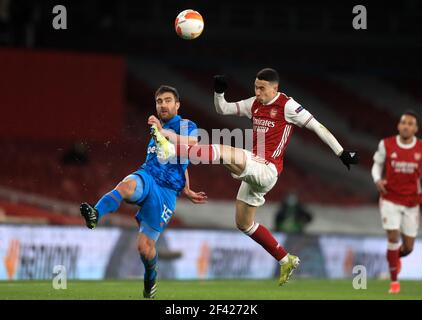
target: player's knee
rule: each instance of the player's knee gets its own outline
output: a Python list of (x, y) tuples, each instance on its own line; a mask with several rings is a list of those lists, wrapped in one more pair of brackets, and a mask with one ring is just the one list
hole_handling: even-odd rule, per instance
[(155, 246), (153, 241), (152, 240), (150, 241), (149, 242), (147, 238), (140, 238), (138, 242), (138, 251), (141, 256), (145, 258), (149, 259), (153, 258), (155, 254), (154, 253)]
[(138, 241), (138, 251), (141, 256), (147, 258), (151, 255), (151, 249), (149, 245), (145, 242), (139, 243)]
[(115, 189), (118, 190), (124, 199), (129, 199), (133, 194), (136, 187), (136, 182), (132, 180), (124, 180), (126, 181), (121, 181), (116, 187)]
[(388, 237), (388, 242), (391, 243), (398, 244), (400, 241), (400, 234), (395, 232), (392, 232), (388, 234), (387, 239)]
[(243, 232), (247, 231), (250, 227), (250, 224), (248, 224), (242, 221), (236, 221), (236, 225), (237, 229), (238, 229)]
[(138, 251), (140, 255), (140, 256), (144, 257), (148, 256), (149, 251), (148, 248), (147, 248), (144, 246), (138, 244)]

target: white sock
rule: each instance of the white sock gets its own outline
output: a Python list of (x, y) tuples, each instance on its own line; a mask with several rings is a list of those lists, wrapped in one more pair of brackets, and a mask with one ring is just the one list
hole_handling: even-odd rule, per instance
[(280, 265), (284, 265), (283, 264), (288, 262), (289, 254), (288, 254), (282, 258), (279, 262)]

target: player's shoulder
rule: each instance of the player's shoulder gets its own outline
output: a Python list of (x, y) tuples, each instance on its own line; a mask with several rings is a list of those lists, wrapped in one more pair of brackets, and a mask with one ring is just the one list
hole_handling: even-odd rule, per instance
[(416, 145), (419, 147), (417, 148), (421, 148), (422, 150), (422, 139), (417, 138), (416, 143)]
[(304, 109), (301, 104), (297, 102), (294, 98), (283, 93), (280, 93), (280, 98), (279, 96), (280, 101), (284, 107), (285, 108), (285, 112), (290, 113), (298, 113)]
[(195, 124), (195, 123), (194, 121), (187, 118), (182, 118), (181, 120), (181, 124), (186, 124), (184, 125), (189, 124)]
[(279, 96), (277, 100), (278, 102), (283, 104), (284, 105), (288, 103), (290, 103), (295, 102), (293, 98), (282, 92), (279, 92)]
[(384, 139), (381, 140), (382, 143), (384, 143), (384, 145), (391, 145), (391, 144), (395, 145), (397, 141), (396, 140), (396, 135), (392, 135), (394, 136), (389, 136), (384, 138)]

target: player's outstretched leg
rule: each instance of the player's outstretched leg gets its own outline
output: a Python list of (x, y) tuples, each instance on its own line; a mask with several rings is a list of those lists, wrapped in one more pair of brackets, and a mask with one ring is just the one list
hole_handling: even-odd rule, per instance
[(86, 223), (87, 227), (91, 229), (95, 228), (99, 221), (104, 215), (117, 211), (120, 205), (123, 200), (129, 201), (132, 203), (136, 203), (144, 194), (144, 184), (141, 178), (135, 174), (131, 174), (118, 184), (115, 189), (102, 196), (102, 197), (94, 207), (87, 203), (82, 203), (80, 207), (80, 212)]
[(287, 261), (284, 263), (280, 265), (280, 272), (279, 285), (281, 286), (288, 282), (294, 270), (298, 267), (300, 263), (300, 259), (296, 256), (289, 254), (285, 257), (287, 257)]
[[(151, 125), (151, 135), (156, 142), (157, 156), (160, 160), (166, 160), (172, 157), (177, 156), (188, 159), (198, 161), (205, 164), (210, 164), (217, 160), (223, 159), (228, 163), (234, 163), (235, 156), (237, 155), (243, 165), (245, 161), (243, 151), (239, 154), (238, 150), (236, 154), (235, 148), (216, 144), (210, 145), (201, 145), (197, 144), (193, 145), (183, 144), (174, 144), (169, 141), (163, 136), (155, 125)], [(223, 148), (224, 153), (222, 155), (219, 148)]]
[(88, 228), (93, 229), (97, 226), (98, 222), (103, 215), (116, 211), (119, 207), (123, 198), (118, 190), (114, 189), (108, 193), (103, 196), (97, 203), (94, 207), (87, 203), (82, 203), (80, 207), (80, 212), (85, 221)]
[(169, 141), (159, 132), (158, 128), (154, 125), (152, 125), (151, 128), (151, 135), (156, 142), (156, 148), (157, 156), (159, 159), (164, 161), (176, 155), (175, 147), (174, 144)]
[(85, 219), (86, 225), (89, 229), (94, 229), (96, 226), (98, 222), (98, 211), (88, 203), (82, 203), (80, 206), (80, 212), (83, 218)]

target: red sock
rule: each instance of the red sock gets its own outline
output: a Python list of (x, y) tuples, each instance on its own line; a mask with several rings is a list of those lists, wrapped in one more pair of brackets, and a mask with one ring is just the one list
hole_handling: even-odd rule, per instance
[(183, 158), (187, 158), (192, 161), (197, 161), (205, 164), (210, 163), (220, 158), (220, 153), (218, 145), (189, 145), (181, 144), (176, 146), (176, 155)]
[(279, 261), (287, 255), (286, 250), (282, 247), (267, 228), (255, 222), (250, 229), (244, 232), (246, 234), (252, 238), (252, 239), (258, 243), (278, 261)]
[(398, 268), (399, 254), (399, 250), (398, 248), (393, 250), (392, 249), (388, 249), (387, 252), (387, 259), (389, 266), (390, 275), (391, 281), (397, 281)]

